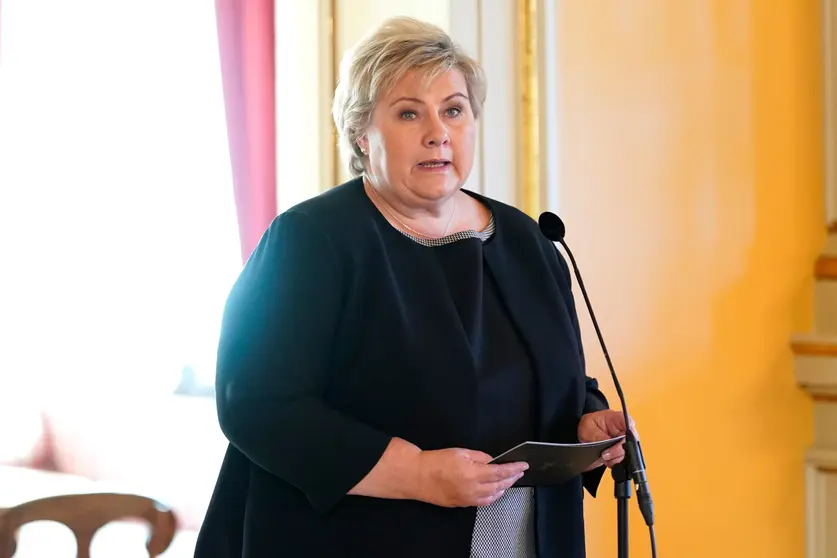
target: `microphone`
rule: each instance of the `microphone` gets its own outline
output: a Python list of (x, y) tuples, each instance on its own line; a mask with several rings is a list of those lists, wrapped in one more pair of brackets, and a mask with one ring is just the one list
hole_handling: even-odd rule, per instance
[(612, 379), (620, 400), (626, 424), (626, 434), (624, 443), (625, 453), (623, 464), (635, 485), (639, 507), (647, 526), (652, 527), (654, 523), (653, 503), (647, 481), (644, 460), (639, 442), (630, 427), (629, 417), (626, 403), (622, 389), (612, 363), (580, 273), (574, 257), (564, 239), (566, 230), (565, 225), (561, 218), (552, 212), (545, 212), (540, 215), (538, 222), (542, 234), (551, 241), (560, 243), (567, 253), (572, 264), (574, 274), (578, 282), (607, 363)]

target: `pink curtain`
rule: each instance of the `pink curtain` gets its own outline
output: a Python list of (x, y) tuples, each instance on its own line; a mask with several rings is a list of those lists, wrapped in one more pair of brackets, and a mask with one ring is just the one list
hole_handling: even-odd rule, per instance
[(246, 261), (277, 212), (275, 142), (274, 0), (216, 0), (216, 14), (229, 146), (231, 159), (242, 259)]

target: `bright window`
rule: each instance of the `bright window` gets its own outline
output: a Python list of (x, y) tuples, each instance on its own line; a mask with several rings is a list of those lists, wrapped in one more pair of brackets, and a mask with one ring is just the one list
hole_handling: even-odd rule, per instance
[(199, 384), (212, 385), (221, 312), (229, 289), (241, 267), (225, 121), (213, 2), (78, 0), (3, 0), (0, 40), (0, 232), (3, 262), (0, 296), (0, 382), (21, 377), (52, 391), (110, 387), (139, 394), (173, 392), (190, 370)]

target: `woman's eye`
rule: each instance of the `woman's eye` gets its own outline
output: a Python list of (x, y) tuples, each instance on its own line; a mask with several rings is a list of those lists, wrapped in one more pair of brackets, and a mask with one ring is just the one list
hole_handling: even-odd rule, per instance
[(405, 120), (412, 120), (417, 116), (415, 112), (413, 111), (405, 111), (401, 112), (400, 117)]
[(462, 114), (462, 109), (459, 107), (452, 107), (446, 110), (446, 112), (449, 117), (456, 117)]

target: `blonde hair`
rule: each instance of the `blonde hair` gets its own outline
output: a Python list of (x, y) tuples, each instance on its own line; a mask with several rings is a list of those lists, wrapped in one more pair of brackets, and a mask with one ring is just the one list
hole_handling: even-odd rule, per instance
[(366, 131), (377, 101), (395, 86), (408, 70), (419, 68), (424, 71), (426, 80), (430, 80), (447, 71), (458, 69), (465, 79), (471, 108), (476, 119), (481, 113), (486, 95), (485, 73), (477, 61), (470, 57), (440, 27), (408, 17), (397, 17), (388, 20), (348, 51), (341, 62), (339, 76), (332, 107), (333, 118), (339, 137), (340, 151), (353, 176), (363, 175), (366, 157), (356, 143)]

